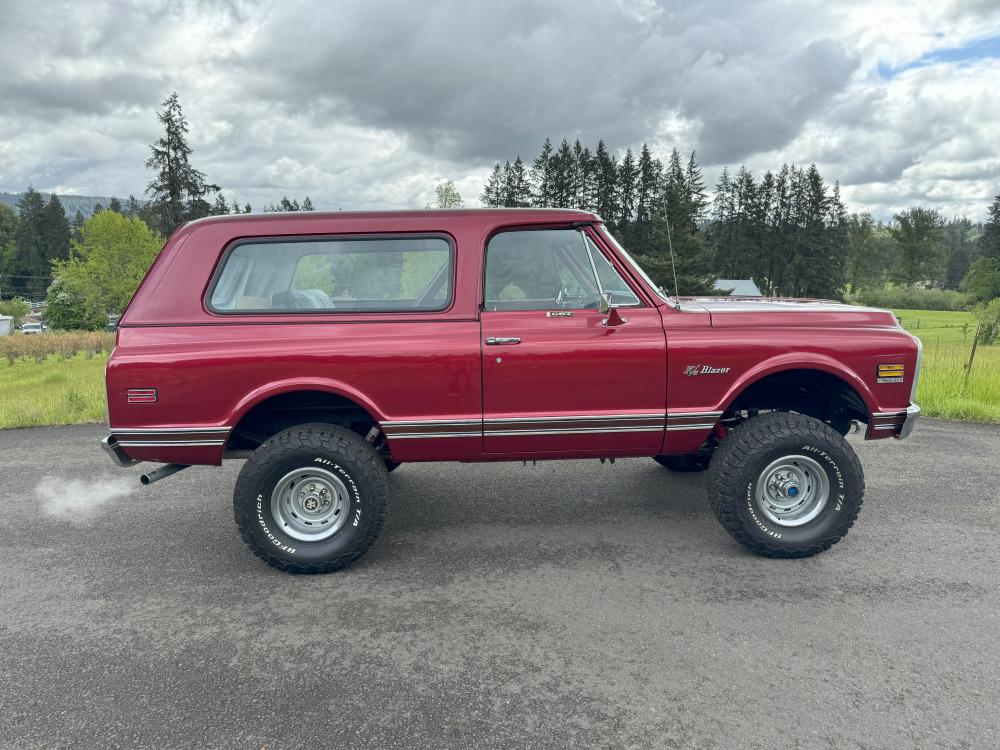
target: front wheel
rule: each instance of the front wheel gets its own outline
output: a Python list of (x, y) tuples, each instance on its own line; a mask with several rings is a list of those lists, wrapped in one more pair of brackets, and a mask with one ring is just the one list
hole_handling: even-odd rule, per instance
[(272, 566), (292, 573), (325, 573), (341, 569), (354, 562), (371, 546), (383, 526), (388, 497), (386, 470), (383, 460), (365, 440), (349, 430), (326, 424), (310, 424), (290, 428), (270, 438), (254, 452), (240, 473), (234, 493), (234, 516), (241, 536), (256, 555)]
[(802, 414), (787, 412), (770, 412), (752, 418), (732, 429), (718, 447), (711, 461), (708, 482), (711, 505), (719, 521), (736, 540), (755, 553), (769, 557), (790, 558), (811, 556), (827, 549), (843, 538), (860, 513), (865, 487), (861, 464), (850, 445), (829, 425)]

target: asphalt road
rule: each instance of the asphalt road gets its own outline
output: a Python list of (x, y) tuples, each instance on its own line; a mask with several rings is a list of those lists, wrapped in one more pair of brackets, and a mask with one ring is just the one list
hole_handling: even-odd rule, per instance
[(377, 545), (351, 570), (323, 577), (293, 577), (268, 568), (251, 555), (234, 530), (229, 499), (240, 464), (189, 470), (145, 489), (136, 482), (139, 469), (118, 470), (99, 449), (100, 426), (0, 431), (0, 477), (4, 501), (0, 524), (0, 747), (482, 748), (775, 747), (1000, 747), (1000, 552), (1000, 428), (924, 420), (908, 442), (855, 443), (867, 471), (868, 497), (860, 519), (845, 540), (819, 558), (777, 562), (747, 555), (717, 524), (706, 502), (703, 476), (671, 474), (651, 461), (470, 465), (405, 465), (391, 476), (391, 515)]

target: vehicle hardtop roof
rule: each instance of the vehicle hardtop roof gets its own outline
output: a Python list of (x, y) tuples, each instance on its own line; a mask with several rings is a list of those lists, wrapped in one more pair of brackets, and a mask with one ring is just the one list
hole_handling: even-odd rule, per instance
[(524, 219), (526, 223), (541, 223), (570, 220), (577, 218), (582, 221), (603, 222), (595, 213), (576, 209), (552, 208), (457, 208), (453, 209), (419, 209), (352, 211), (299, 211), (271, 212), (256, 214), (238, 214), (206, 217), (189, 222), (186, 226), (248, 221), (255, 222), (295, 219), (307, 221), (393, 218), (426, 218), (430, 215), (460, 219), (476, 218), (491, 219), (501, 218), (505, 221)]

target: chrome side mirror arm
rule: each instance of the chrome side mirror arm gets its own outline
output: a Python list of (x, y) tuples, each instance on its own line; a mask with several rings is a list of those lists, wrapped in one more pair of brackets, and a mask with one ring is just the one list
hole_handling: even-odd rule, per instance
[(600, 296), (598, 307), (598, 311), (602, 314), (607, 314), (613, 305), (613, 293), (609, 292), (603, 292)]

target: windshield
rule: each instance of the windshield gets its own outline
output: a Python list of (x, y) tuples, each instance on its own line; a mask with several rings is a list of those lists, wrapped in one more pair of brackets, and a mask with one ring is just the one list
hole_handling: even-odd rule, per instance
[(659, 286), (653, 280), (607, 229), (604, 225), (600, 225), (600, 230), (607, 239), (611, 242), (621, 255), (640, 276), (646, 282), (648, 286), (654, 290), (666, 301), (672, 301), (667, 292)]

